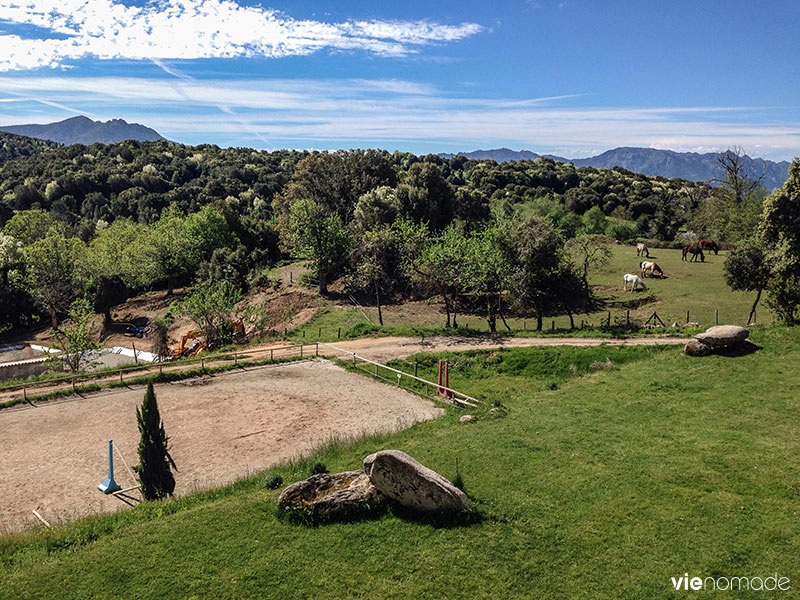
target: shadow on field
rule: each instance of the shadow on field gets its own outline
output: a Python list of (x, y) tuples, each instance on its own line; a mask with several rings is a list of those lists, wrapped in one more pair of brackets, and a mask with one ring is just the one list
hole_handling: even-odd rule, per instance
[(749, 340), (744, 340), (744, 341), (725, 347), (717, 349), (713, 354), (726, 357), (739, 357), (752, 354), (759, 350), (764, 349), (761, 347)]

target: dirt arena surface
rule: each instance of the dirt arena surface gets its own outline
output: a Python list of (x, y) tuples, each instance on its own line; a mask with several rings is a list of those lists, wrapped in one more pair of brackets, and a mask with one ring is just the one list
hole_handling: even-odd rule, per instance
[[(176, 491), (178, 495), (223, 484), (305, 453), (334, 436), (345, 437), (398, 429), (442, 415), (444, 411), (429, 401), (403, 390), (346, 371), (323, 359), (228, 372), (209, 378), (156, 385), (156, 390), (160, 411), (178, 470)], [(52, 523), (94, 512), (114, 511), (127, 506), (121, 500), (101, 493), (95, 487), (106, 479), (108, 439), (113, 438), (130, 466), (138, 462), (136, 451), (139, 437), (136, 421), (136, 407), (142, 403), (144, 387), (124, 390), (108, 390), (87, 396), (0, 411), (0, 428), (4, 441), (0, 459), (0, 531), (17, 531), (38, 523), (31, 510), (35, 509)], [(124, 489), (136, 483), (115, 454), (115, 479)]]

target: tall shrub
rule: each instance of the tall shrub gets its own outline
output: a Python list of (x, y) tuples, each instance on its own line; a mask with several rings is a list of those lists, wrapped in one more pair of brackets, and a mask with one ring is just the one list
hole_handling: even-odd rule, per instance
[(143, 496), (146, 500), (156, 500), (172, 494), (175, 486), (175, 480), (170, 468), (177, 469), (173, 460), (168, 451), (168, 440), (161, 419), (152, 383), (149, 382), (141, 408), (137, 408), (137, 422), (141, 437), (138, 448), (139, 464), (135, 467), (141, 483), (141, 489)]

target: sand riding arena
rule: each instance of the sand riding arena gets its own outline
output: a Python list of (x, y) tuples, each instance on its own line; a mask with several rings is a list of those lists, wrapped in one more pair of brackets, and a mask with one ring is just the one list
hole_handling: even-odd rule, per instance
[[(403, 428), (419, 421), (433, 419), (444, 412), (432, 402), (401, 389), (348, 372), (325, 360), (312, 360), (232, 371), (211, 377), (156, 385), (156, 395), (178, 469), (176, 495), (217, 486), (306, 453), (333, 437), (343, 438)], [(130, 467), (137, 462), (138, 433), (135, 408), (142, 403), (143, 387), (99, 391), (85, 397), (72, 397), (35, 406), (24, 405), (0, 411), (0, 428), (4, 441), (0, 459), (0, 531), (20, 530), (39, 523), (33, 509), (52, 524), (89, 513), (118, 510), (128, 505), (120, 498), (103, 494), (95, 487), (106, 479), (108, 439), (112, 439)], [(115, 479), (124, 489), (137, 484), (115, 452)], [(141, 498), (136, 490), (129, 496)]]

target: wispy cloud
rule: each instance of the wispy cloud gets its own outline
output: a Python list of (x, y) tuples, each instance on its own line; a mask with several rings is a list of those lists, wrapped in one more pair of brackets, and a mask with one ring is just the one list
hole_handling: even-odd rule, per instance
[(364, 51), (384, 56), (402, 56), (418, 52), (420, 47), (436, 43), (456, 41), (476, 34), (484, 29), (474, 22), (451, 25), (420, 21), (389, 21), (383, 20), (332, 22), (313, 20), (297, 20), (273, 9), (240, 5), (232, 0), (152, 0), (143, 6), (130, 6), (114, 0), (0, 0), (0, 17), (7, 23), (33, 26), (52, 32), (50, 36), (24, 37), (13, 34), (0, 35), (0, 71), (8, 71), (67, 66), (74, 60), (87, 57), (103, 59), (179, 59), (257, 57), (271, 58), (310, 54), (324, 49)]
[[(799, 121), (777, 118), (784, 111), (768, 107), (574, 107), (574, 94), (527, 100), (456, 95), (434, 87), (400, 80), (321, 80), (275, 79), (205, 80), (189, 78), (176, 72), (180, 79), (150, 78), (5, 77), (2, 84), (8, 96), (36, 98), (81, 108), (107, 118), (121, 117), (151, 126), (170, 139), (192, 142), (242, 143), (243, 138), (262, 148), (266, 139), (272, 147), (325, 147), (378, 146), (392, 148), (426, 147), (441, 150), (467, 150), (504, 145), (573, 157), (584, 156), (616, 146), (650, 146), (685, 151), (720, 149), (737, 144), (756, 151), (758, 155), (778, 159), (790, 158), (798, 152)], [(39, 121), (44, 119), (7, 104), (0, 106), (0, 124)], [(237, 119), (220, 117), (221, 106), (235, 114)], [(54, 111), (51, 120), (65, 118)]]

